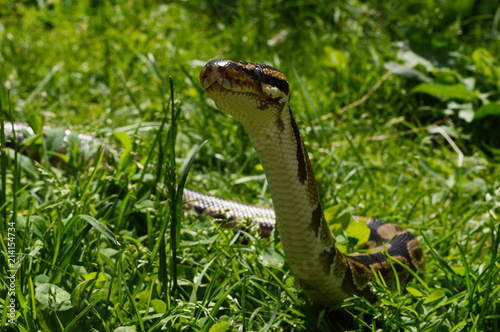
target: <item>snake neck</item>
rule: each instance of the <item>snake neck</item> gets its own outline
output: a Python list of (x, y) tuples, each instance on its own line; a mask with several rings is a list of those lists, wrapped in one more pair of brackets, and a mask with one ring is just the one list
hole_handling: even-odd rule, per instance
[[(259, 157), (266, 175), (270, 188), (277, 220), (278, 229), (287, 260), (297, 281), (311, 297), (322, 302), (322, 298), (332, 289), (332, 284), (331, 276), (335, 267), (335, 260), (337, 256), (337, 263), (344, 258), (337, 249), (328, 226), (325, 220), (311, 164), (294, 118), (288, 105), (281, 112), (277, 113), (275, 121), (268, 121), (268, 126), (253, 126), (249, 124), (243, 124)], [(329, 294), (327, 298), (342, 298), (344, 294)], [(317, 285), (329, 285), (328, 290), (319, 289)]]

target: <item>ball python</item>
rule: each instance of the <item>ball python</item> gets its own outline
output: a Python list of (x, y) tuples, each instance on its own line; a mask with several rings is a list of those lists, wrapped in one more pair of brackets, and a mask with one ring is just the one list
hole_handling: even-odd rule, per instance
[[(353, 295), (361, 296), (373, 302), (378, 298), (371, 292), (369, 284), (377, 273), (385, 279), (390, 288), (392, 281), (392, 269), (389, 265), (385, 254), (390, 255), (423, 277), (425, 265), (421, 247), (417, 240), (406, 230), (396, 225), (365, 217), (370, 233), (367, 246), (374, 249), (371, 253), (344, 255), (337, 249), (323, 213), (311, 164), (304, 144), (290, 108), (290, 91), (287, 79), (280, 71), (268, 65), (224, 60), (215, 60), (207, 63), (200, 74), (200, 82), (207, 95), (214, 100), (219, 109), (241, 122), (259, 156), (270, 187), (274, 208), (241, 203), (205, 194), (186, 188), (183, 193), (184, 208), (225, 221), (224, 226), (231, 227), (235, 225), (234, 221), (244, 219), (250, 224), (257, 224), (262, 237), (269, 236), (277, 224), (286, 259), (297, 282), (312, 300), (321, 305), (336, 304)], [(8, 139), (6, 145), (12, 147), (13, 136), (20, 142), (35, 134), (28, 125), (23, 123), (7, 123), (4, 131)], [(77, 139), (81, 149), (87, 149), (93, 145), (94, 137), (84, 134), (76, 134), (68, 130), (56, 152), (63, 153), (70, 139)], [(411, 273), (394, 263), (401, 288), (411, 279)], [(356, 220), (362, 217), (353, 216)]]
[(370, 283), (376, 274), (383, 277), (388, 286), (393, 286), (394, 270), (402, 287), (411, 279), (412, 274), (398, 264), (390, 264), (385, 254), (389, 255), (422, 276), (424, 272), (424, 258), (419, 242), (406, 230), (396, 225), (367, 217), (367, 223), (371, 233), (368, 243), (379, 247), (367, 254), (357, 254), (345, 255), (338, 250), (324, 215), (311, 163), (290, 107), (290, 87), (285, 75), (273, 67), (263, 64), (223, 60), (214, 60), (206, 63), (199, 76), (201, 87), (221, 111), (231, 116), (241, 123), (259, 158), (269, 185), (279, 234), (287, 261), (295, 280), (313, 301), (322, 305), (336, 304), (353, 295), (361, 296), (372, 302), (378, 298), (371, 292)]

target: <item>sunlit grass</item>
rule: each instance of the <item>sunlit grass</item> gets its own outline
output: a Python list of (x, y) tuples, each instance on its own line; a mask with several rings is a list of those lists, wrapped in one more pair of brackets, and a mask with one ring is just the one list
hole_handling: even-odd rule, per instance
[[(22, 331), (62, 331), (66, 329), (114, 331), (121, 326), (140, 331), (334, 330), (495, 331), (500, 328), (500, 307), (498, 210), (500, 179), (493, 142), (477, 134), (478, 126), (445, 99), (411, 92), (424, 76), (443, 83), (460, 83), (467, 77), (479, 82), (472, 90), (488, 94), (470, 102), (474, 111), (486, 100), (498, 102), (497, 62), (488, 67), (487, 53), (479, 60), (470, 56), (475, 49), (484, 48), (498, 55), (493, 15), (467, 21), (462, 32), (432, 16), (436, 9), (425, 5), (326, 4), (318, 5), (283, 2), (277, 7), (270, 2), (207, 3), (189, 2), (163, 5), (123, 2), (112, 3), (39, 1), (35, 4), (10, 2), (0, 7), (0, 91), (3, 123), (12, 120), (27, 122), (41, 135), (26, 143), (25, 155), (2, 149), (1, 174), (2, 257), (7, 257), (5, 223), (16, 221), (16, 272), (17, 328)], [(292, 87), (292, 107), (313, 162), (324, 206), (346, 203), (353, 213), (384, 219), (409, 229), (422, 243), (426, 260), (426, 280), (412, 282), (404, 294), (392, 293), (379, 284), (372, 285), (381, 300), (374, 305), (354, 298), (330, 309), (314, 305), (295, 284), (276, 233), (269, 239), (259, 238), (257, 229), (249, 229), (245, 240), (211, 219), (175, 209), (174, 192), (197, 149), (207, 140), (194, 159), (186, 184), (189, 188), (248, 203), (269, 204), (270, 197), (259, 161), (239, 123), (217, 111), (198, 86), (198, 74), (205, 62), (216, 57), (270, 63), (286, 73)], [(63, 131), (57, 128), (71, 128), (94, 136), (96, 145), (85, 151), (73, 140), (61, 156), (57, 150)], [(409, 39), (413, 49), (436, 66), (392, 67), (394, 74), (387, 74), (387, 62), (405, 63), (412, 56), (399, 41)], [(2, 264), (2, 325), (7, 322), (7, 264)], [(440, 125), (464, 153), (463, 162), (448, 140), (430, 125)], [(451, 99), (462, 107), (470, 101)], [(169, 76), (175, 89), (172, 99)], [(452, 58), (441, 59), (453, 49)], [(432, 38), (425, 50), (426, 35)]]

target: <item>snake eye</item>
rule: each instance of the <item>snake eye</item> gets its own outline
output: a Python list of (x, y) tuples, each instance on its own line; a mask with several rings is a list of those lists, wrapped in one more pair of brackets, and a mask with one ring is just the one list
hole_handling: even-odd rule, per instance
[(260, 82), (261, 81), (264, 74), (264, 73), (261, 67), (256, 67), (254, 70), (254, 74), (257, 78)]

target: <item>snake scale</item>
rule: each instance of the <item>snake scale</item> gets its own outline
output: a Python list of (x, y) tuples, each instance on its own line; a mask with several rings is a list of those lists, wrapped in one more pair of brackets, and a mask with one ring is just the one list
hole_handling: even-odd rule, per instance
[[(406, 230), (396, 225), (365, 217), (370, 233), (367, 246), (374, 249), (369, 253), (345, 255), (338, 250), (324, 216), (309, 157), (290, 108), (290, 89), (286, 77), (275, 68), (262, 64), (221, 60), (207, 62), (200, 74), (201, 86), (220, 109), (240, 122), (248, 135), (259, 157), (269, 184), (274, 208), (245, 204), (208, 195), (186, 188), (183, 195), (184, 207), (205, 215), (227, 220), (230, 226), (234, 220), (245, 218), (258, 225), (262, 236), (269, 236), (277, 224), (286, 259), (297, 282), (313, 301), (322, 305), (336, 304), (353, 295), (361, 296), (373, 303), (378, 298), (371, 292), (370, 283), (374, 277), (374, 272), (382, 276), (390, 288), (394, 288), (394, 270), (402, 289), (413, 275), (398, 264), (388, 264), (387, 254), (423, 277), (425, 266), (422, 250), (418, 241)], [(12, 137), (14, 128), (17, 140), (21, 141), (35, 134), (27, 124), (15, 123), (5, 128), (6, 137)], [(80, 142), (81, 148), (87, 148), (92, 144), (93, 137), (79, 133), (76, 137)], [(75, 135), (68, 130), (65, 136)]]

